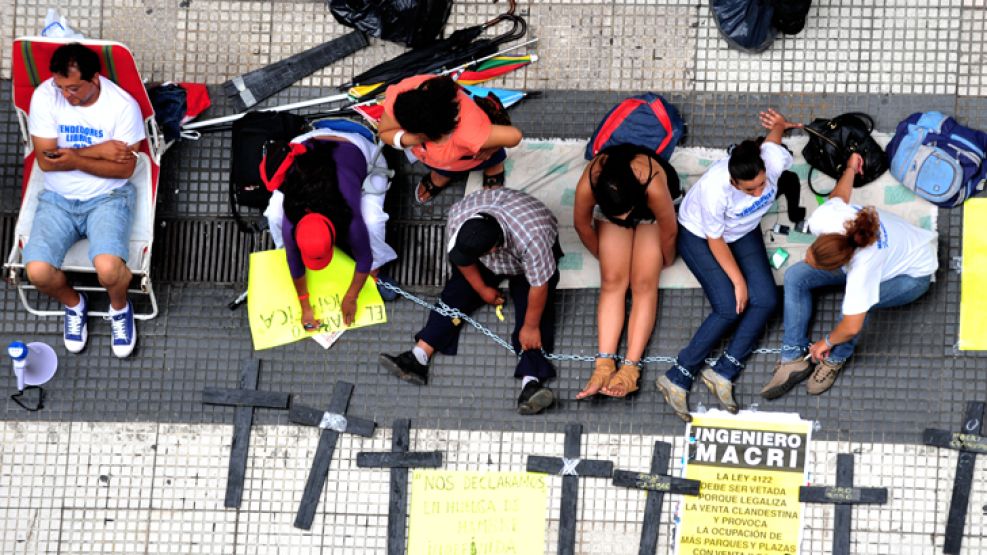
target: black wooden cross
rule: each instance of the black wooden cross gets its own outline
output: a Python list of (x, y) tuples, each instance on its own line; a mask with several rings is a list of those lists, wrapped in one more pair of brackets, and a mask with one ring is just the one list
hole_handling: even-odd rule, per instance
[(238, 389), (228, 389), (206, 388), (203, 392), (202, 403), (207, 404), (236, 406), (234, 429), (229, 465), (226, 494), (224, 504), (228, 508), (239, 508), (241, 504), (254, 408), (264, 408), (287, 409), (290, 402), (290, 395), (286, 393), (256, 391), (259, 371), (259, 359), (244, 360)]
[(959, 450), (959, 453), (947, 521), (943, 554), (959, 554), (963, 536), (977, 454), (987, 454), (987, 437), (981, 436), (984, 412), (984, 403), (969, 401), (961, 432), (955, 433), (937, 429), (926, 429), (923, 434), (924, 443), (928, 445)]
[(578, 501), (578, 486), (580, 477), (594, 477), (611, 478), (613, 471), (613, 464), (609, 461), (580, 459), (582, 425), (577, 423), (569, 423), (565, 429), (564, 457), (528, 456), (526, 471), (559, 475), (563, 476), (558, 547), (558, 555), (574, 555)]
[(322, 411), (292, 403), (289, 415), (289, 421), (299, 424), (320, 427), (322, 431), (294, 524), (296, 528), (307, 530), (311, 528), (318, 502), (326, 480), (339, 433), (348, 433), (368, 437), (372, 436), (376, 422), (345, 415), (354, 386), (346, 382), (337, 382), (327, 411)]
[(853, 488), (854, 472), (854, 454), (838, 454), (836, 487), (814, 486), (803, 486), (799, 488), (799, 500), (802, 502), (836, 504), (832, 555), (850, 555), (851, 505), (858, 504), (886, 504), (888, 493), (887, 488)]
[(671, 443), (655, 441), (650, 473), (642, 473), (620, 470), (614, 470), (612, 483), (617, 486), (647, 490), (646, 508), (644, 516), (639, 555), (653, 555), (656, 551), (664, 493), (692, 495), (700, 495), (700, 481), (668, 476), (664, 474), (668, 469), (671, 450)]
[(390, 468), (390, 486), (388, 528), (388, 555), (405, 555), (405, 549), (408, 484), (408, 468), (439, 468), (442, 464), (442, 453), (437, 451), (427, 452), (409, 452), (410, 440), (410, 419), (396, 419), (393, 424), (393, 431), (391, 452), (361, 452), (357, 454), (357, 468)]

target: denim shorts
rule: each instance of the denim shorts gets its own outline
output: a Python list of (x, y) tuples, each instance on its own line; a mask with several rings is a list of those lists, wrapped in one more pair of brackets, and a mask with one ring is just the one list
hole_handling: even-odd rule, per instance
[(98, 254), (110, 254), (127, 261), (129, 254), (129, 241), (136, 193), (133, 185), (128, 183), (108, 193), (86, 200), (70, 200), (56, 193), (46, 190), (40, 194), (30, 236), (23, 252), (24, 262), (41, 261), (60, 268), (70, 247), (83, 238), (89, 238), (88, 256), (91, 261)]
[[(506, 160), (507, 156), (506, 149), (502, 148), (495, 152), (488, 160), (478, 160), (476, 165), (469, 169), (465, 170), (453, 171), (436, 168), (426, 165), (430, 169), (443, 176), (454, 178), (463, 176), (473, 171), (481, 170), (498, 165)], [(468, 159), (467, 156), (462, 159)]]

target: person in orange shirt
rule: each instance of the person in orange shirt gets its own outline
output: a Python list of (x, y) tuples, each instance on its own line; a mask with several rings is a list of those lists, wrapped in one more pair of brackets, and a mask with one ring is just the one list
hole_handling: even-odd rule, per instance
[(415, 195), (419, 204), (428, 204), (455, 177), (471, 171), (482, 170), (484, 174), (483, 187), (492, 188), (504, 185), (504, 162), (507, 148), (516, 146), (523, 137), (519, 129), (509, 125), (496, 125), (468, 94), (448, 76), (420, 75), (407, 78), (387, 88), (383, 104), (384, 112), (378, 127), (381, 140), (399, 149), (408, 149), (432, 171), (419, 182)]

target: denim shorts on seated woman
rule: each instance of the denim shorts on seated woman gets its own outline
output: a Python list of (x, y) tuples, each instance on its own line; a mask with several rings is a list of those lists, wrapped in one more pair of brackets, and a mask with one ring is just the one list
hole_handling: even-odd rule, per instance
[(69, 248), (84, 237), (89, 239), (88, 257), (91, 261), (98, 254), (110, 254), (127, 261), (129, 254), (129, 240), (135, 200), (135, 187), (128, 183), (108, 193), (86, 200), (70, 200), (56, 193), (46, 190), (40, 194), (30, 236), (24, 250), (24, 262), (41, 261), (60, 268)]

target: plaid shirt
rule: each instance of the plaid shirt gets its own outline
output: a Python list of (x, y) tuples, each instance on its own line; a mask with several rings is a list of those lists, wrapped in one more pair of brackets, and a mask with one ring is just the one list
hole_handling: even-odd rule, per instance
[(495, 189), (477, 191), (465, 197), (450, 208), (447, 227), (447, 250), (452, 248), (450, 240), (467, 219), (480, 213), (488, 214), (496, 219), (504, 233), (504, 244), (493, 253), (480, 258), (481, 263), (496, 274), (507, 275), (523, 274), (531, 285), (536, 287), (546, 284), (557, 270), (553, 249), (558, 236), (557, 219), (543, 203), (524, 192), (503, 187)]

